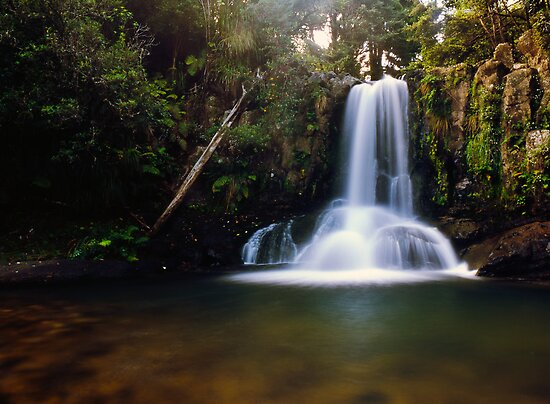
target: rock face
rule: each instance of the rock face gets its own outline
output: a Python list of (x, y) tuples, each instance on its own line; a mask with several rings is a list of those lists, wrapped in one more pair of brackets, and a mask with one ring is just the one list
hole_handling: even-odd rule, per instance
[(468, 250), (464, 257), (473, 269), (478, 269), (478, 276), (493, 277), (529, 278), (534, 279), (550, 276), (550, 222), (534, 222), (507, 231), (499, 235), (488, 239), (483, 242), (473, 246)]
[[(414, 167), (420, 167), (421, 195), (434, 195), (434, 189), (448, 191), (447, 199), (432, 205), (426, 203), (422, 214), (443, 216), (438, 221), (440, 229), (450, 237), (458, 248), (462, 248), (465, 259), (483, 276), (550, 279), (550, 222), (546, 222), (550, 213), (549, 175), (550, 137), (550, 55), (534, 32), (528, 30), (515, 45), (504, 43), (497, 46), (492, 58), (481, 63), (477, 69), (463, 65), (434, 69), (411, 76), (411, 87), (419, 90), (412, 93), (419, 108), (413, 122), (423, 122), (414, 133), (416, 137), (414, 155), (419, 158)], [(422, 103), (426, 96), (425, 85), (437, 97), (437, 105), (449, 105), (451, 110), (438, 120), (429, 120), (431, 112)], [(434, 137), (424, 135), (438, 133), (437, 147), (433, 147)], [(517, 225), (521, 213), (522, 223), (532, 223), (508, 230)], [(520, 61), (513, 59), (522, 53)], [(430, 154), (424, 153), (428, 145)]]
[(437, 68), (432, 70), (432, 73), (448, 80), (452, 80), (454, 85), (447, 88), (448, 96), (451, 102), (451, 133), (449, 146), (456, 156), (460, 154), (464, 144), (464, 138), (465, 128), (469, 99), (469, 93), (472, 82), (472, 72), (470, 67), (464, 63), (446, 68)]
[[(540, 177), (547, 169), (548, 160), (550, 156), (550, 130), (535, 130), (529, 132), (526, 137), (526, 152), (527, 160), (526, 168), (533, 177)], [(533, 207), (532, 209), (534, 213), (543, 212), (547, 207), (547, 190), (539, 187), (533, 187), (531, 191), (533, 199)]]
[(486, 61), (480, 66), (475, 75), (474, 80), (476, 83), (486, 89), (490, 90), (499, 85), (502, 81), (502, 79), (507, 72), (508, 69), (506, 67), (502, 62), (495, 60), (490, 59)]
[(477, 239), (480, 238), (484, 231), (486, 231), (483, 224), (477, 222), (469, 218), (463, 218), (441, 217), (437, 224), (438, 229), (443, 232), (446, 236), (452, 240), (457, 247), (461, 247), (470, 244)]
[[(337, 155), (333, 151), (339, 146), (338, 130), (345, 100), (352, 87), (362, 82), (349, 75), (338, 75), (332, 72), (313, 72), (296, 79), (300, 81), (298, 85), (303, 89), (301, 101), (303, 105), (299, 106), (293, 119), (296, 125), (290, 130), (278, 121), (273, 122), (273, 126), (266, 128), (270, 135), (269, 152), (262, 161), (263, 169), (272, 174), (269, 180), (270, 187), (265, 194), (276, 194), (283, 199), (295, 196), (304, 201), (325, 197), (331, 190), (332, 180), (335, 176), (333, 161)], [(254, 110), (244, 112), (238, 124), (256, 125), (262, 117)]]
[(512, 46), (508, 43), (500, 43), (495, 49), (493, 59), (500, 62), (507, 68), (511, 70), (514, 65), (514, 61), (512, 53)]
[(518, 171), (520, 163), (524, 160), (525, 156), (524, 149), (515, 147), (521, 142), (525, 135), (524, 130), (532, 119), (534, 114), (531, 108), (532, 101), (535, 94), (535, 86), (537, 71), (528, 67), (514, 70), (504, 77), (504, 87), (502, 99), (502, 113), (503, 115), (502, 124), (504, 132), (504, 139), (501, 144), (502, 174), (502, 179), (504, 187), (512, 193), (517, 186), (517, 182), (515, 178), (514, 173)]
[(504, 77), (505, 85), (503, 93), (503, 99), (502, 106), (505, 119), (509, 125), (513, 125), (526, 122), (532, 118), (531, 101), (534, 95), (535, 81), (537, 70), (530, 68), (522, 68), (513, 71)]
[(539, 117), (545, 109), (549, 108), (550, 100), (550, 56), (541, 48), (533, 31), (529, 30), (520, 37), (517, 44), (518, 49), (528, 60), (529, 65), (537, 70), (540, 80), (540, 84), (543, 91), (543, 95), (538, 113)]
[[(533, 129), (546, 130), (550, 117), (550, 61), (548, 53), (540, 44), (540, 39), (529, 30), (520, 39), (515, 50), (511, 43), (502, 43), (497, 46), (491, 59), (481, 63), (477, 69), (463, 64), (430, 70), (428, 74), (437, 76), (438, 80), (420, 82), (427, 74), (422, 72), (411, 76), (411, 87), (420, 89), (413, 93), (419, 106), (423, 101), (419, 96), (427, 98), (422, 86), (431, 85), (431, 92), (438, 97), (436, 105), (450, 105), (450, 113), (435, 120), (429, 118), (433, 111), (421, 106), (416, 121), (424, 122), (416, 132), (415, 156), (421, 156), (425, 161), (415, 165), (424, 164), (423, 172), (437, 175), (437, 181), (424, 180), (423, 185), (438, 189), (438, 194), (447, 193), (447, 198), (435, 198), (436, 203), (444, 209), (434, 205), (430, 208), (444, 214), (461, 211), (476, 210), (498, 206), (512, 210), (525, 200), (525, 195), (517, 197), (519, 192), (526, 192), (525, 181), (531, 179), (521, 175), (530, 164), (531, 156), (527, 154), (527, 133)], [(523, 52), (522, 64), (514, 60), (515, 51)], [(434, 140), (423, 135), (436, 133), (438, 137), (436, 147), (433, 146)], [(548, 169), (542, 166), (539, 152), (539, 170)], [(424, 153), (427, 144), (431, 154)], [(479, 197), (487, 200), (480, 204)], [(442, 100), (440, 94), (445, 94)]]

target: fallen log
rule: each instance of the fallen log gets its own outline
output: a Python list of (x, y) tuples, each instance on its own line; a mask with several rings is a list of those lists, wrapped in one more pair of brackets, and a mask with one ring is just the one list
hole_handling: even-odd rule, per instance
[(241, 97), (235, 104), (223, 121), (220, 127), (202, 154), (187, 175), (178, 190), (175, 196), (165, 210), (160, 216), (152, 227), (149, 232), (150, 235), (155, 235), (166, 221), (167, 221), (181, 203), (187, 193), (202, 171), (205, 165), (209, 160), (222, 140), (226, 132), (232, 125), (236, 119), (245, 99), (247, 92), (243, 85), (243, 92)]

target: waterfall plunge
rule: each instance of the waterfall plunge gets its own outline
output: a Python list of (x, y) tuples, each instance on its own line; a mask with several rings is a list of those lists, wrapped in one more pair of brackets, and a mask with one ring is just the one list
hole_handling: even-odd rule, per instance
[[(347, 183), (344, 198), (334, 202), (319, 216), (310, 244), (298, 249), (292, 240), (292, 223), (273, 225), (257, 231), (243, 248), (243, 260), (250, 264), (294, 262), (316, 273), (323, 272), (322, 278), (330, 280), (335, 272), (357, 277), (357, 270), (378, 274), (381, 269), (387, 271), (448, 269), (457, 267), (459, 263), (449, 242), (437, 229), (429, 227), (415, 220), (413, 215), (411, 182), (408, 169), (408, 92), (406, 82), (387, 77), (373, 84), (363, 84), (353, 87), (347, 101), (344, 125), (344, 134), (348, 149)], [(301, 274), (300, 269), (279, 272)], [(405, 279), (410, 280), (410, 271)], [(271, 250), (262, 251), (263, 247)]]

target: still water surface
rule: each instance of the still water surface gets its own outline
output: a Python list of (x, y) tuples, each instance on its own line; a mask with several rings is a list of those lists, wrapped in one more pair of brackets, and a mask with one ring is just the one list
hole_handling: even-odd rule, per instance
[(550, 288), (458, 279), (411, 284), (347, 286), (334, 288), (239, 284), (220, 276), (127, 281), (114, 283), (0, 290), (0, 402), (130, 402), (145, 403), (168, 402), (197, 403), (550, 403)]

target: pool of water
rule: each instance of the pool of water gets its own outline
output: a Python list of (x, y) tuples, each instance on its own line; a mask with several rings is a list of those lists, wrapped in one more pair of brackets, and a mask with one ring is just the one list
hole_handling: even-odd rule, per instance
[(454, 278), (417, 283), (375, 284), (326, 287), (236, 283), (223, 276), (197, 276), (78, 285), (0, 290), (0, 402), (96, 402), (277, 403), (546, 403), (550, 401), (550, 289), (543, 287)]

